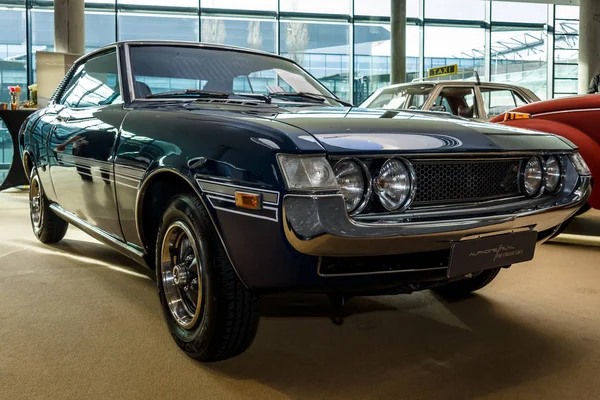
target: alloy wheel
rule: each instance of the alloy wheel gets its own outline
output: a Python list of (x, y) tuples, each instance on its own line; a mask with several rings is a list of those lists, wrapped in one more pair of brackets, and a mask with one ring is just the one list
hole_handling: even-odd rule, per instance
[(162, 283), (166, 301), (173, 318), (181, 328), (189, 330), (195, 326), (202, 312), (203, 300), (203, 270), (198, 243), (190, 228), (183, 221), (175, 221), (168, 228), (163, 239), (161, 251), (161, 271)]

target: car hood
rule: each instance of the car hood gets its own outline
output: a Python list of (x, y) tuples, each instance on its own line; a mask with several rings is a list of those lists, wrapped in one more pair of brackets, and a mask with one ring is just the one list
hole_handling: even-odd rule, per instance
[(428, 112), (413, 112), (352, 108), (338, 108), (326, 107), (273, 115), (267, 118), (297, 127), (308, 133), (330, 153), (350, 154), (354, 153), (387, 152), (391, 153), (406, 152), (452, 152), (479, 151), (484, 152), (541, 150), (564, 151), (572, 150), (571, 146), (559, 137), (553, 135), (482, 122), (477, 122), (444, 114)]
[(276, 142), (277, 136), (285, 135), (292, 147), (279, 147), (284, 151), (326, 151), (333, 154), (408, 153), (538, 151), (571, 151), (573, 146), (558, 136), (490, 123), (473, 121), (441, 113), (425, 111), (405, 111), (340, 107), (282, 107), (261, 103), (252, 106), (225, 102), (196, 102), (192, 104), (177, 104), (157, 102), (144, 104), (137, 107), (150, 111), (164, 111), (191, 114), (205, 122), (211, 120), (217, 124), (233, 124)]

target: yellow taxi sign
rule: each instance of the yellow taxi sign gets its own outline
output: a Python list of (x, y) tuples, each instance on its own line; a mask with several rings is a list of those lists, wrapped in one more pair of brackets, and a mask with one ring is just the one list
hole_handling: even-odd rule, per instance
[(530, 119), (531, 117), (531, 115), (527, 113), (515, 112), (508, 112), (506, 113), (505, 114), (504, 121), (522, 119)]
[(458, 72), (458, 64), (453, 64), (455, 65), (450, 65), (432, 68), (431, 67), (428, 71), (428, 78), (443, 76), (457, 74)]

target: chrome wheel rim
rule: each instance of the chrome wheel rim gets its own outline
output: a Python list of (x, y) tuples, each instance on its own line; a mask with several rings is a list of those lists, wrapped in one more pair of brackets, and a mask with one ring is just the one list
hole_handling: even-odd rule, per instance
[(33, 226), (36, 231), (40, 229), (42, 224), (43, 216), (43, 195), (39, 179), (36, 175), (30, 182), (29, 200), (30, 202), (30, 211), (31, 219)]
[(184, 329), (191, 329), (196, 324), (202, 311), (203, 300), (203, 268), (199, 256), (200, 254), (198, 244), (192, 232), (185, 223), (176, 220), (168, 229), (163, 239), (161, 253), (161, 271), (162, 283), (166, 302), (172, 316), (178, 325)]

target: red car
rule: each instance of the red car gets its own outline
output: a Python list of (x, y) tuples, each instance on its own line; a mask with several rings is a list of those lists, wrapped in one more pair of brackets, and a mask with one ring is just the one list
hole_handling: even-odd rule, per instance
[[(490, 121), (516, 127), (541, 131), (555, 134), (564, 137), (578, 146), (580, 152), (596, 180), (600, 179), (600, 95), (587, 95), (543, 101), (521, 106), (494, 118)], [(596, 209), (600, 209), (600, 188), (596, 188), (592, 193), (588, 201), (588, 205)]]

